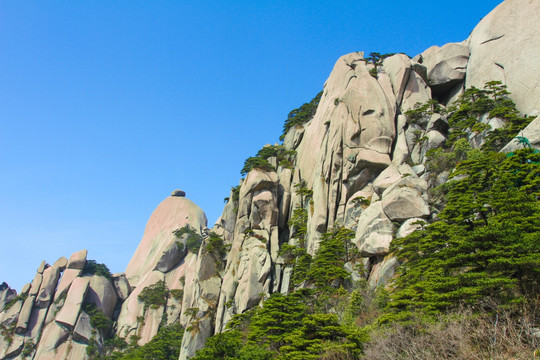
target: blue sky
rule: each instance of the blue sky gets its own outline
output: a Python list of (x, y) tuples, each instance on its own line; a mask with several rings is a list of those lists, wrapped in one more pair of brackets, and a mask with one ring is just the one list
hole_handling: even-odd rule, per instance
[(18, 290), (27, 282), (31, 281), (41, 260), (51, 262), (81, 249), (89, 249), (89, 258), (107, 264), (112, 272), (122, 272), (140, 241), (147, 220), (154, 208), (177, 187), (206, 212), (210, 228), (219, 216), (231, 186), (238, 184), (244, 159), (255, 154), (264, 144), (277, 142), (287, 113), (312, 98), (322, 87), (338, 57), (352, 51), (404, 52), (413, 57), (430, 46), (465, 40), (472, 29), (500, 0), (438, 2), (412, 1), (108, 1), (4, 1), (0, 2), (0, 279)]

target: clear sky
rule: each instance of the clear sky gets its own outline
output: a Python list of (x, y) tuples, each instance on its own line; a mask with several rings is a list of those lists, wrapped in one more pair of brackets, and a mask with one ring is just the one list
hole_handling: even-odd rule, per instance
[(263, 1), (181, 1), (32, 1), (8, 0), (0, 1), (0, 282), (5, 281), (17, 290), (31, 281), (41, 260), (52, 262), (81, 249), (89, 249), (88, 258), (108, 265), (112, 272), (123, 272), (142, 236), (148, 218), (156, 206), (175, 189), (180, 188), (207, 213), (210, 228), (220, 215), (231, 186), (238, 185), (243, 161), (268, 143), (277, 143), (286, 114), (319, 93), (337, 58), (349, 52), (403, 52), (413, 57), (430, 46), (465, 40), (478, 21), (502, 1), (498, 0), (410, 1), (383, 0), (375, 1)]

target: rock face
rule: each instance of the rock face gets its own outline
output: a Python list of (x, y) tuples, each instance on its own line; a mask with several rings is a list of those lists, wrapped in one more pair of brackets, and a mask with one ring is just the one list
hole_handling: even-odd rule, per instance
[[(448, 172), (434, 176), (426, 160), (428, 151), (440, 147), (447, 139), (449, 127), (447, 119), (437, 112), (412, 120), (404, 115), (418, 104), (437, 99), (445, 105), (455, 100), (465, 86), (483, 87), (485, 81), (500, 80), (507, 85), (522, 113), (534, 115), (540, 107), (539, 76), (540, 40), (536, 14), (540, 14), (539, 1), (506, 0), (480, 22), (466, 41), (430, 48), (412, 59), (402, 53), (387, 57), (376, 68), (357, 51), (339, 58), (324, 86), (317, 110), (311, 120), (291, 128), (284, 137), (283, 148), (297, 152), (286, 167), (276, 156), (266, 159), (273, 168), (252, 169), (231, 194), (221, 216), (212, 229), (207, 229), (205, 213), (179, 190), (175, 190), (154, 211), (149, 219), (141, 241), (124, 273), (104, 277), (88, 273), (86, 249), (50, 264), (43, 260), (34, 278), (19, 295), (4, 283), (0, 285), (0, 324), (8, 330), (10, 342), (0, 335), (0, 359), (20, 359), (25, 344), (36, 343), (33, 359), (87, 359), (86, 350), (90, 342), (103, 349), (105, 333), (144, 345), (164, 326), (179, 323), (185, 328), (179, 359), (190, 359), (209, 337), (224, 330), (233, 316), (258, 306), (274, 292), (287, 293), (305, 285), (294, 282), (294, 267), (282, 251), (286, 245), (303, 247), (309, 255), (315, 255), (325, 232), (343, 226), (353, 231), (364, 269), (357, 272), (351, 261), (344, 266), (353, 279), (366, 281), (371, 286), (386, 286), (394, 276), (399, 263), (389, 251), (393, 239), (406, 236), (434, 218), (438, 210), (430, 206), (429, 189), (442, 184), (448, 179)], [(536, 119), (519, 135), (528, 138), (532, 147), (540, 148), (540, 120)], [(472, 148), (481, 147), (488, 130), (471, 133), (468, 139)], [(95, 330), (91, 319), (99, 312), (111, 321), (111, 326)], [(480, 122), (495, 128), (502, 126), (502, 120), (485, 113)], [(514, 139), (503, 150), (512, 151), (522, 146)]]
[(537, 19), (540, 12), (540, 5), (539, 1), (521, 0), (505, 0), (485, 17), (484, 17), (471, 33), (469, 46), (471, 53), (467, 69), (466, 86), (482, 88), (487, 81), (498, 80), (507, 85), (518, 108), (523, 114), (536, 115), (540, 113), (540, 85), (537, 81), (540, 77), (540, 64), (538, 60), (540, 56), (540, 32)]
[(139, 245), (126, 269), (125, 274), (131, 286), (137, 286), (142, 276), (153, 270), (158, 264), (163, 256), (166, 249), (176, 241), (173, 231), (181, 228), (188, 224), (194, 229), (200, 232), (206, 225), (207, 220), (203, 211), (189, 199), (175, 195), (167, 198), (154, 210), (147, 224), (142, 240)]

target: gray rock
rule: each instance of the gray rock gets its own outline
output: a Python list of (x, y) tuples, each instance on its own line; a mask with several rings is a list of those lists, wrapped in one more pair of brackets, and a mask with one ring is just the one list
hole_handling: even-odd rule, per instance
[(124, 273), (117, 273), (112, 275), (112, 283), (115, 289), (119, 299), (124, 302), (127, 299), (131, 292), (131, 288), (129, 283)]
[(426, 129), (429, 131), (430, 130), (435, 130), (441, 133), (442, 134), (446, 134), (449, 128), (448, 121), (439, 114), (435, 113), (431, 115), (429, 122)]
[(399, 263), (395, 257), (389, 255), (381, 261), (372, 266), (372, 269), (370, 273), (368, 282), (371, 287), (382, 286), (389, 283), (394, 276)]
[(434, 94), (440, 96), (447, 93), (458, 84), (464, 80), (466, 72), (469, 55), (469, 49), (466, 45), (457, 43), (449, 43), (441, 47), (432, 46), (421, 54), (422, 64), (426, 66), (427, 72), (428, 82)]
[(171, 194), (171, 196), (181, 197), (185, 197), (186, 195), (187, 194), (183, 191), (178, 189), (176, 190), (174, 190)]
[(113, 286), (109, 280), (102, 276), (95, 275), (90, 277), (89, 285), (88, 290), (86, 297), (86, 301), (91, 304), (95, 304), (97, 308), (101, 310), (107, 317), (112, 318), (112, 315), (117, 302), (117, 296)]
[(162, 255), (157, 264), (154, 270), (157, 270), (165, 273), (169, 271), (174, 267), (182, 260), (186, 253), (184, 245), (182, 251), (177, 246), (176, 242), (171, 242), (163, 251)]
[(44, 259), (40, 264), (37, 270), (38, 275), (39, 274), (42, 274), (44, 270), (48, 267), (48, 265)]
[[(7, 303), (16, 298), (17, 294), (16, 290), (12, 289), (5, 282), (1, 284), (0, 285), (0, 311), (1, 313)], [(29, 289), (29, 286), (24, 286), (26, 287), (22, 289), (24, 290), (27, 287), (26, 293)], [(25, 293), (21, 291), (21, 293), (23, 293), (24, 294)]]
[(385, 190), (382, 196), (382, 205), (384, 212), (391, 221), (403, 221), (410, 218), (425, 217), (430, 214), (429, 208), (424, 197), (422, 195), (427, 189), (427, 183), (422, 180), (408, 176), (402, 179), (397, 183)]
[(398, 169), (395, 165), (389, 165), (386, 169), (382, 171), (380, 175), (375, 179), (373, 183), (373, 187), (378, 194), (382, 194), (384, 190), (401, 179), (402, 175)]
[(401, 225), (396, 234), (396, 238), (400, 238), (404, 237), (417, 230), (422, 228), (422, 226), (418, 223), (420, 222), (426, 224), (428, 223), (423, 219), (419, 218), (412, 218), (407, 220)]
[(359, 217), (357, 231), (355, 237), (355, 241), (363, 257), (364, 256), (382, 255), (388, 253), (390, 244), (392, 240), (394, 226), (390, 220), (383, 211), (382, 202), (380, 201), (371, 204)]
[(90, 316), (84, 312), (81, 312), (80, 316), (79, 316), (73, 332), (73, 340), (83, 343), (88, 344), (92, 336), (93, 327), (91, 325)]

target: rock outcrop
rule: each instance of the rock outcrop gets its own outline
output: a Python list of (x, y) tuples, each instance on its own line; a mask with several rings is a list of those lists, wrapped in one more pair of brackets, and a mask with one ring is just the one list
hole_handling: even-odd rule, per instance
[[(325, 232), (341, 226), (351, 229), (364, 267), (362, 276), (351, 263), (344, 264), (355, 280), (363, 279), (371, 286), (385, 286), (393, 277), (400, 262), (389, 253), (392, 239), (406, 236), (437, 216), (438, 209), (430, 203), (429, 189), (444, 183), (449, 177), (448, 171), (435, 176), (426, 162), (429, 150), (439, 148), (447, 139), (449, 127), (447, 119), (437, 112), (411, 120), (405, 113), (435, 98), (445, 106), (451, 104), (467, 85), (482, 88), (486, 81), (501, 80), (507, 87), (522, 113), (532, 115), (539, 113), (540, 105), (539, 28), (531, 23), (531, 14), (540, 14), (539, 2), (526, 0), (506, 0), (481, 21), (466, 41), (432, 47), (412, 59), (402, 53), (390, 56), (375, 64), (366, 60), (360, 51), (339, 58), (323, 88), (317, 111), (311, 120), (294, 126), (285, 134), (282, 148), (296, 155), (287, 162), (279, 162), (277, 156), (266, 159), (270, 166), (252, 169), (232, 192), (221, 216), (212, 229), (208, 229), (204, 212), (180, 190), (176, 190), (157, 207), (149, 218), (143, 237), (124, 273), (110, 275), (96, 263), (88, 260), (86, 249), (50, 264), (44, 261), (40, 264), (33, 280), (18, 294), (5, 283), (0, 285), (0, 359), (21, 359), (23, 350), (35, 359), (86, 359), (89, 344), (103, 350), (105, 337), (114, 335), (141, 346), (148, 343), (161, 327), (179, 323), (186, 329), (181, 346), (180, 359), (189, 359), (201, 347), (209, 336), (225, 330), (227, 323), (236, 315), (258, 306), (274, 292), (287, 293), (300, 286), (292, 277), (295, 268), (283, 253), (284, 245), (303, 247), (308, 254), (315, 255)], [(519, 135), (528, 138), (532, 147), (540, 148), (540, 121), (536, 119)], [(481, 147), (489, 130), (485, 128), (468, 137), (471, 148)], [(502, 119), (484, 114), (480, 122), (494, 129), (503, 125)], [(523, 145), (514, 139), (502, 151), (514, 151)], [(94, 321), (97, 315), (107, 319), (98, 329)]]
[(470, 57), (467, 67), (466, 88), (473, 86), (481, 89), (487, 81), (497, 80), (507, 85), (518, 108), (523, 114), (534, 115), (540, 114), (540, 85), (538, 81), (540, 77), (540, 64), (538, 60), (540, 56), (540, 31), (537, 20), (540, 10), (540, 5), (539, 1), (523, 0), (506, 0), (482, 19), (472, 32), (469, 39)]

